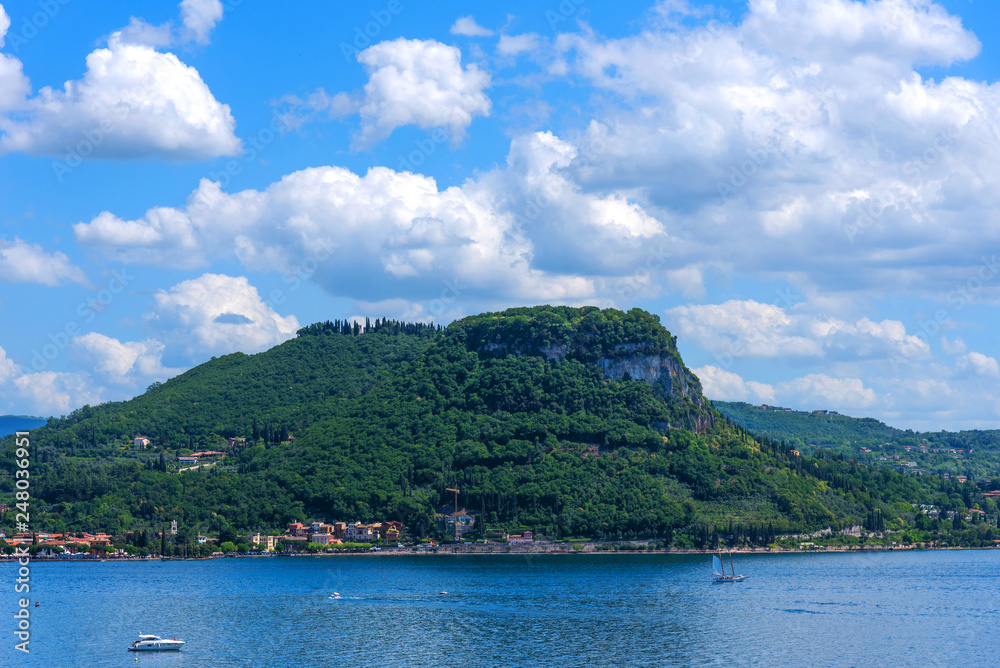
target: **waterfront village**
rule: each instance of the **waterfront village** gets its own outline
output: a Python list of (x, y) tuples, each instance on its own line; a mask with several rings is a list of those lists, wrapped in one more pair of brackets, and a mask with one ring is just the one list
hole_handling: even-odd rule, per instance
[[(168, 531), (150, 533), (130, 532), (120, 535), (104, 533), (66, 533), (20, 532), (8, 537), (0, 530), (0, 551), (9, 556), (19, 546), (26, 546), (34, 557), (60, 559), (147, 558), (177, 557), (198, 558), (243, 555), (290, 555), (326, 552), (370, 552), (385, 549), (417, 551), (436, 550), (440, 542), (432, 538), (414, 539), (405, 535), (402, 523), (397, 521), (383, 521), (370, 524), (341, 522), (290, 523), (283, 532), (264, 533), (258, 532), (241, 535), (212, 537), (199, 534), (193, 540), (185, 537), (174, 519)], [(465, 544), (464, 537), (475, 527), (475, 517), (460, 509), (450, 514), (438, 513), (435, 518), (438, 535)], [(492, 534), (476, 542), (488, 546), (525, 546), (534, 542), (532, 531), (524, 531), (520, 534)], [(0, 514), (11, 510), (6, 504), (0, 504)]]
[[(225, 534), (206, 536), (171, 521), (169, 530), (164, 526), (162, 531), (125, 532), (121, 534), (77, 532), (73, 533), (20, 532), (8, 535), (0, 529), (0, 558), (13, 553), (18, 546), (27, 546), (34, 557), (61, 559), (139, 558), (200, 558), (239, 555), (288, 555), (339, 552), (371, 552), (385, 549), (425, 551), (437, 549), (442, 542), (465, 542), (465, 537), (476, 528), (476, 516), (457, 506), (450, 514), (443, 508), (436, 515), (432, 537), (418, 537), (406, 535), (400, 521), (383, 521), (367, 524), (360, 522), (293, 522), (283, 530), (259, 531), (247, 534)], [(186, 450), (176, 454), (176, 465), (167, 465), (160, 456), (165, 469), (179, 474), (221, 464), (230, 453), (212, 450), (184, 454)], [(489, 546), (523, 546), (534, 542), (532, 531), (526, 529), (517, 534), (505, 532), (479, 533), (477, 543)], [(132, 447), (144, 449), (152, 444), (152, 440), (140, 435), (131, 440)], [(228, 448), (239, 448), (246, 445), (246, 438), (228, 438)], [(10, 504), (0, 502), (0, 517), (15, 510)]]

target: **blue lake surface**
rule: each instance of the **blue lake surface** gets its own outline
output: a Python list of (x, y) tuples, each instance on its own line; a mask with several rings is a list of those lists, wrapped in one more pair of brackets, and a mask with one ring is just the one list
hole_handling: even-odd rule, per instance
[[(743, 584), (712, 584), (708, 555), (388, 556), (223, 559), (195, 562), (32, 563), (32, 598), (42, 605), (31, 609), (31, 655), (13, 651), (16, 564), (0, 564), (5, 625), (0, 664), (62, 666), (574, 666), (936, 666), (990, 666), (1000, 664), (994, 632), (1000, 621), (1000, 550), (862, 554), (736, 555), (737, 571), (750, 576)], [(135, 654), (124, 649), (141, 631), (188, 641), (181, 653)], [(341, 592), (342, 600), (329, 600), (332, 591)]]

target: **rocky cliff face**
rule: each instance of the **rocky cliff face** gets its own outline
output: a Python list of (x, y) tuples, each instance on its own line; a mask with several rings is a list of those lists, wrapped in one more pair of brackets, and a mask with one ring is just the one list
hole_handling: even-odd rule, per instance
[(629, 356), (610, 359), (601, 357), (597, 362), (597, 366), (602, 369), (606, 377), (617, 380), (628, 378), (635, 380), (641, 380), (655, 386), (665, 395), (691, 404), (695, 410), (688, 414), (681, 425), (668, 423), (657, 425), (660, 429), (683, 428), (701, 433), (711, 428), (714, 424), (713, 414), (701, 392), (701, 386), (696, 376), (672, 356), (643, 354), (640, 344), (625, 344), (634, 348)]
[[(596, 360), (596, 364), (608, 378), (616, 380), (630, 379), (644, 381), (656, 387), (668, 398), (690, 406), (691, 410), (679, 421), (659, 423), (653, 426), (660, 430), (685, 429), (702, 433), (714, 426), (713, 411), (702, 394), (700, 382), (695, 375), (672, 355), (651, 354), (641, 342), (617, 345), (614, 357), (601, 357)], [(572, 355), (573, 348), (566, 344), (541, 348), (534, 352), (551, 361), (561, 361)], [(501, 352), (518, 355), (531, 353), (502, 344), (490, 343), (483, 348), (494, 354)]]

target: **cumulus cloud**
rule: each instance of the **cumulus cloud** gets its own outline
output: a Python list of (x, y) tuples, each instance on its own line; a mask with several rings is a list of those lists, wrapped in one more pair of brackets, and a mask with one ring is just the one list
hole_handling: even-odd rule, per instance
[(995, 358), (974, 351), (966, 354), (959, 358), (957, 365), (959, 369), (968, 370), (977, 375), (994, 378), (1000, 378), (1000, 366)]
[(967, 352), (967, 347), (964, 341), (961, 337), (957, 337), (953, 340), (950, 340), (946, 337), (942, 337), (941, 340), (942, 348), (944, 352), (950, 355), (958, 355)]
[(72, 344), (87, 360), (89, 368), (108, 382), (131, 387), (144, 387), (153, 381), (161, 381), (178, 374), (184, 370), (179, 368), (171, 369), (165, 368), (162, 363), (163, 344), (155, 340), (126, 342), (95, 332), (73, 338)]
[(229, 108), (216, 100), (195, 69), (184, 64), (174, 54), (157, 52), (151, 47), (123, 42), (116, 33), (109, 40), (107, 47), (92, 52), (87, 59), (87, 71), (82, 79), (66, 83), (62, 91), (46, 87), (25, 102), (23, 111), (15, 116), (0, 116), (0, 152), (18, 151), (46, 155), (65, 155), (67, 146), (76, 147), (76, 157), (133, 158), (156, 156), (171, 159), (199, 159), (240, 153), (241, 144), (234, 134), (235, 123)]
[(39, 415), (61, 415), (87, 403), (97, 403), (100, 399), (100, 390), (94, 387), (85, 374), (47, 371), (35, 373), (24, 373), (19, 365), (7, 357), (6, 351), (0, 346), (0, 401), (4, 407), (4, 412)]
[(69, 354), (63, 360), (67, 370), (47, 370), (27, 373), (0, 348), (0, 407), (9, 412), (40, 414), (64, 414), (87, 403), (126, 399), (142, 391), (150, 382), (166, 380), (205, 360), (211, 355), (222, 355), (237, 351), (256, 353), (294, 337), (300, 325), (294, 316), (283, 317), (266, 304), (246, 278), (214, 274), (206, 274), (155, 293), (141, 324), (148, 334), (144, 340), (127, 341), (93, 331), (68, 339)]
[(848, 409), (855, 408), (870, 408), (876, 404), (876, 394), (873, 389), (865, 387), (863, 381), (858, 378), (837, 378), (822, 374), (810, 374), (805, 376), (777, 384), (776, 395), (796, 397), (799, 404), (812, 404), (826, 408), (832, 406)]
[[(23, 74), (20, 60), (0, 53), (0, 154), (14, 152), (58, 156), (65, 161), (52, 165), (59, 177), (85, 158), (134, 158), (159, 157), (174, 160), (202, 159), (239, 153), (241, 145), (234, 133), (235, 123), (228, 106), (217, 102), (195, 68), (185, 65), (174, 55), (156, 50), (191, 40), (206, 44), (210, 30), (221, 19), (223, 8), (219, 0), (184, 0), (180, 5), (184, 28), (177, 34), (170, 23), (155, 27), (133, 16), (128, 26), (108, 37), (106, 48), (97, 49), (88, 55), (86, 72), (80, 80), (67, 81), (61, 89), (45, 86), (32, 97), (30, 81)], [(0, 5), (0, 47), (10, 20)]]
[(318, 167), (291, 173), (262, 191), (223, 192), (219, 184), (204, 179), (183, 209), (156, 207), (137, 220), (124, 220), (107, 211), (73, 229), (77, 240), (122, 261), (198, 267), (234, 255), (247, 267), (281, 272), (290, 277), (305, 275), (332, 294), (369, 302), (397, 299), (427, 303), (441, 301), (440, 294), (470, 310), (482, 304), (505, 300), (574, 303), (619, 298), (628, 303), (642, 289), (655, 290), (649, 270), (638, 276), (637, 269), (665, 268), (671, 245), (662, 223), (620, 192), (603, 195), (582, 193), (562, 170), (574, 157), (576, 148), (547, 132), (514, 140), (506, 165), (458, 187), (440, 189), (431, 177), (379, 167), (360, 175), (339, 167)]
[(492, 36), (495, 32), (477, 24), (473, 16), (469, 16), (461, 17), (451, 26), (450, 34), (472, 37), (485, 37)]
[(20, 283), (36, 283), (48, 286), (56, 286), (68, 283), (76, 283), (86, 286), (90, 284), (83, 270), (72, 263), (69, 257), (62, 252), (48, 253), (39, 245), (16, 238), (12, 241), (0, 239), (0, 281)]
[(4, 349), (0, 346), (0, 386), (2, 386), (22, 374), (20, 368), (13, 360), (8, 358)]
[(856, 412), (874, 408), (885, 408), (888, 404), (885, 397), (880, 397), (874, 389), (866, 387), (860, 378), (838, 378), (823, 374), (812, 374), (773, 384), (746, 381), (736, 373), (710, 365), (693, 370), (702, 382), (704, 395), (710, 399), (728, 401), (757, 402), (803, 409), (854, 410), (857, 416), (866, 416)]
[[(63, 415), (85, 404), (101, 402), (100, 388), (95, 388), (88, 377), (83, 374), (47, 371), (43, 371), (19, 376), (13, 380), (14, 389), (19, 405), (27, 405), (32, 413), (40, 415)], [(10, 397), (11, 391), (5, 393)]]
[[(24, 76), (22, 63), (16, 58), (10, 55), (0, 53), (0, 115), (9, 110), (17, 109), (23, 105), (26, 97), (30, 92), (30, 81)], [(10, 24), (10, 18), (0, 4), (0, 48), (4, 47), (6, 34)]]
[[(202, 358), (206, 355), (217, 355), (240, 351), (247, 353), (259, 352), (294, 337), (300, 326), (295, 316), (282, 317), (263, 301), (256, 289), (246, 278), (215, 274), (205, 274), (200, 277), (182, 282), (167, 290), (160, 290), (155, 293), (153, 310), (146, 316), (145, 322), (167, 349), (176, 348), (192, 358)], [(117, 352), (112, 363), (122, 364), (134, 351), (138, 357), (141, 351), (135, 347), (129, 350)], [(160, 349), (154, 348), (153, 352), (158, 354)], [(144, 350), (148, 356), (148, 345)]]
[(505, 34), (500, 37), (497, 48), (497, 52), (503, 56), (516, 56), (522, 53), (535, 51), (541, 43), (539, 35), (535, 33), (525, 33), (517, 35), (509, 35)]
[(209, 34), (223, 17), (223, 6), (221, 0), (182, 0), (180, 7), (181, 16), (186, 36), (197, 43), (204, 44), (208, 42)]
[(745, 381), (737, 374), (711, 365), (707, 365), (693, 370), (702, 383), (704, 395), (710, 399), (726, 401), (759, 402), (769, 403), (775, 401), (775, 392), (773, 386), (753, 381)]
[(665, 312), (671, 327), (715, 355), (717, 359), (731, 361), (737, 358), (800, 358), (836, 361), (894, 357), (910, 360), (925, 358), (931, 351), (925, 335), (907, 334), (902, 322), (890, 320), (875, 322), (866, 317), (851, 321), (799, 312), (750, 300), (731, 300), (718, 305), (687, 305), (675, 307)]
[[(566, 77), (596, 89), (593, 121), (573, 141), (605, 148), (566, 168), (586, 189), (643, 191), (655, 216), (685, 231), (690, 244), (689, 262), (705, 262), (720, 255), (732, 259), (723, 270), (726, 274), (795, 281), (801, 289), (836, 291), (876, 290), (887, 284), (919, 296), (940, 291), (975, 272), (979, 254), (970, 248), (1000, 249), (1000, 216), (993, 200), (1000, 182), (990, 156), (1000, 151), (1000, 90), (997, 85), (950, 76), (935, 80), (918, 74), (923, 65), (946, 66), (973, 58), (979, 51), (978, 39), (940, 6), (927, 0), (762, 0), (751, 3), (739, 24), (724, 24), (692, 11), (684, 20), (650, 20), (634, 35), (611, 40), (590, 29), (557, 35), (541, 61), (544, 74)], [(683, 3), (671, 3), (671, 12), (685, 14)], [(920, 265), (920, 271), (899, 269)]]
[(448, 130), (455, 141), (460, 140), (475, 116), (489, 116), (492, 105), (485, 91), (490, 85), (490, 75), (473, 64), (462, 68), (461, 53), (457, 48), (432, 40), (408, 40), (401, 38), (374, 45), (359, 54), (358, 59), (368, 71), (369, 80), (364, 89), (364, 99), (359, 110), (362, 122), (358, 140), (361, 145), (370, 145), (386, 137), (399, 127), (412, 124), (425, 129), (441, 127)]
[(5, 37), (10, 25), (10, 18), (6, 13), (2, 5), (0, 5), (0, 47), (3, 47), (5, 43)]
[(151, 25), (140, 18), (132, 17), (129, 24), (119, 32), (119, 38), (124, 42), (158, 48), (163, 48), (193, 42), (200, 44), (208, 44), (211, 32), (222, 18), (224, 10), (221, 0), (182, 0), (179, 6), (181, 22), (179, 29), (170, 21), (160, 25)]
[(359, 114), (361, 125), (354, 137), (354, 148), (368, 148), (389, 136), (397, 128), (412, 125), (428, 130), (439, 128), (450, 136), (453, 143), (461, 141), (475, 117), (491, 115), (492, 104), (486, 92), (491, 84), (491, 75), (474, 64), (462, 67), (460, 49), (433, 40), (399, 39), (377, 43), (356, 55), (368, 74), (368, 81), (362, 91), (338, 93), (330, 97), (322, 88), (303, 98), (289, 94), (277, 102), (286, 123), (293, 127), (318, 114), (331, 118)]

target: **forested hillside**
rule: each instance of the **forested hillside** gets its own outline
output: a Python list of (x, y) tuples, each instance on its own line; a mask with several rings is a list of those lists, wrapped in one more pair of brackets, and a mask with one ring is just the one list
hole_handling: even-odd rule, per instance
[(957, 476), (961, 475), (977, 479), (1000, 478), (1000, 430), (972, 430), (956, 432), (918, 432), (896, 429), (872, 418), (859, 418), (819, 411), (792, 411), (778, 407), (763, 408), (740, 402), (714, 401), (713, 405), (733, 422), (756, 434), (784, 442), (808, 454), (819, 448), (875, 466), (901, 466), (915, 473)]
[[(926, 503), (961, 510), (981, 501), (981, 490), (869, 469), (828, 451), (798, 458), (789, 447), (730, 423), (705, 401), (697, 378), (683, 365), (672, 336), (646, 311), (536, 306), (484, 314), (455, 322), (445, 329), (379, 320), (364, 327), (335, 322), (308, 326), (295, 339), (258, 355), (235, 354), (212, 360), (130, 401), (83, 408), (32, 433), (34, 528), (54, 531), (155, 529), (173, 519), (204, 533), (276, 528), (294, 520), (401, 520), (415, 536), (431, 534), (434, 509), (453, 500), (448, 488), (460, 488), (459, 503), (477, 516), (479, 530), (532, 529), (544, 535), (608, 538), (655, 537), (685, 545), (705, 545), (726, 527), (731, 537), (763, 544), (777, 533), (862, 524), (877, 516), (880, 525), (900, 529), (915, 527), (915, 504)], [(207, 449), (227, 452), (220, 464), (180, 472), (176, 456)], [(13, 440), (2, 440), (0, 502), (12, 498)], [(138, 435), (152, 442), (132, 445)]]

